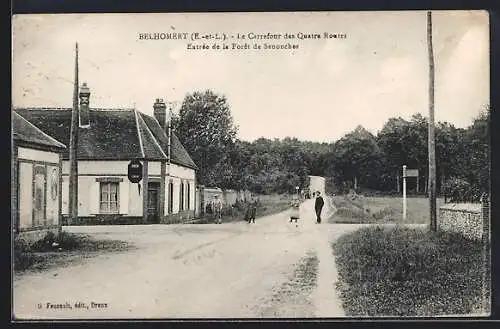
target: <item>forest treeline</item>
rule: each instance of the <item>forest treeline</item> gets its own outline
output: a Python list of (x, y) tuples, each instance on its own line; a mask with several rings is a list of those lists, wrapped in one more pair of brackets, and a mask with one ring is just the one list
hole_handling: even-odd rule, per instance
[[(426, 193), (428, 174), (428, 123), (426, 118), (417, 113), (409, 119), (398, 117), (389, 118), (377, 134), (373, 134), (361, 126), (330, 143), (302, 141), (292, 137), (281, 139), (260, 138), (252, 142), (237, 139), (238, 128), (234, 123), (226, 97), (209, 90), (197, 91), (186, 95), (178, 114), (173, 117), (173, 129), (200, 169), (197, 175), (198, 182), (203, 185), (231, 189), (244, 189), (263, 194), (294, 192), (296, 186), (306, 187), (308, 175), (327, 176), (330, 188), (334, 188), (337, 193), (349, 190), (369, 190), (395, 194), (401, 186), (402, 164), (411, 169), (418, 169), (420, 178), (417, 185), (416, 179), (408, 179), (408, 190), (415, 193)], [(490, 109), (485, 105), (467, 128), (458, 128), (447, 122), (437, 122), (435, 129), (435, 142), (438, 192), (447, 194), (456, 199), (477, 200), (483, 192), (489, 192), (490, 171), (489, 123)]]

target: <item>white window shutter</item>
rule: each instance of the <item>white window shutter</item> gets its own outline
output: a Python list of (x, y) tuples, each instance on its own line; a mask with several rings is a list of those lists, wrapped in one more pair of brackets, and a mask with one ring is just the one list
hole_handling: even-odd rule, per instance
[(129, 181), (125, 180), (119, 183), (119, 200), (120, 214), (127, 214), (128, 212), (129, 192)]
[(100, 183), (98, 182), (92, 182), (90, 190), (90, 196), (89, 201), (90, 199), (90, 213), (91, 215), (98, 214), (99, 212), (100, 192)]

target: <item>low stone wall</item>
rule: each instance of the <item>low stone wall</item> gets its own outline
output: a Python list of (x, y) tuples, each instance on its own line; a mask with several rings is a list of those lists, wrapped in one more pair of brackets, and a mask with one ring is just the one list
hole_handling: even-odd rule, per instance
[(461, 203), (459, 204), (447, 204), (442, 206), (441, 205), (437, 222), (438, 230), (448, 232), (459, 233), (470, 239), (477, 240), (482, 240), (484, 234), (488, 234), (487, 229), (489, 225), (488, 218), (484, 217), (482, 204), (478, 203)]

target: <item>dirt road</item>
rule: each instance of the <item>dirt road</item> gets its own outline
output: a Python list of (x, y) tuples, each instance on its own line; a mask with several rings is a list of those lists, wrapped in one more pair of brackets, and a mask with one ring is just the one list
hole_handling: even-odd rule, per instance
[[(81, 263), (36, 274), (26, 274), (14, 280), (14, 313), (17, 318), (60, 319), (171, 318), (252, 318), (275, 317), (340, 317), (344, 315), (334, 289), (336, 270), (330, 242), (345, 233), (357, 229), (359, 225), (315, 224), (312, 199), (301, 205), (301, 218), (297, 226), (288, 222), (287, 212), (258, 219), (255, 224), (240, 222), (217, 225), (213, 224), (72, 227), (65, 230), (91, 234), (98, 238), (120, 239), (133, 242), (138, 249), (116, 254), (107, 254), (85, 260)], [(324, 213), (325, 219), (331, 211), (330, 202), (326, 202)]]

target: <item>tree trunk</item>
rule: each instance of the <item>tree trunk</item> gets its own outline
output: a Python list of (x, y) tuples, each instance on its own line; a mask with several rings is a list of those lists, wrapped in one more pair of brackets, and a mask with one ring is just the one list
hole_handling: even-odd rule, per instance
[(397, 188), (397, 192), (400, 193), (400, 180), (399, 173), (396, 174)]
[(355, 176), (354, 179), (354, 191), (357, 192), (358, 190), (358, 185), (357, 176)]

